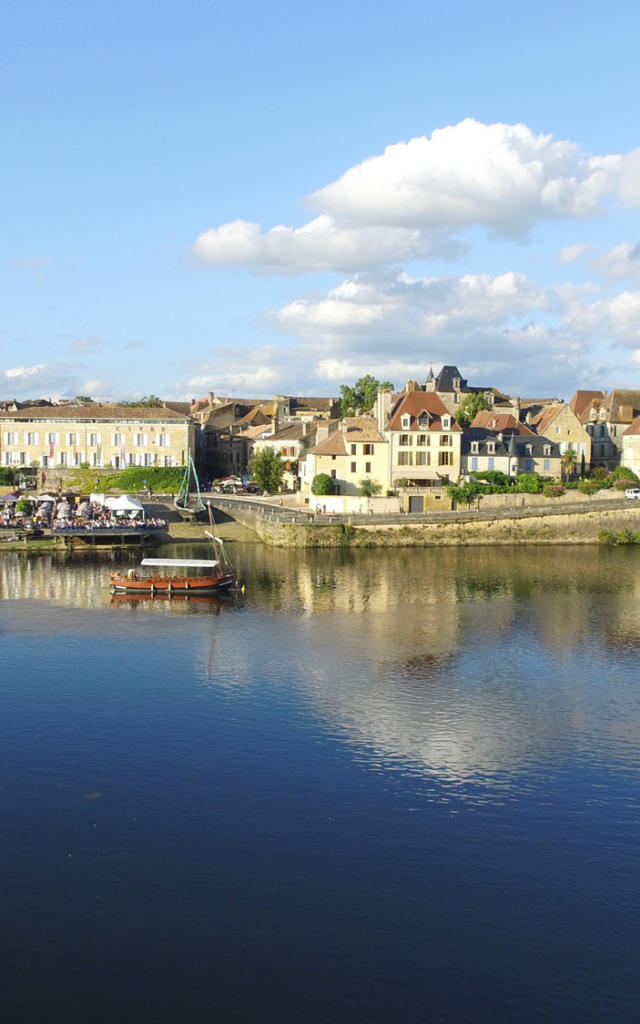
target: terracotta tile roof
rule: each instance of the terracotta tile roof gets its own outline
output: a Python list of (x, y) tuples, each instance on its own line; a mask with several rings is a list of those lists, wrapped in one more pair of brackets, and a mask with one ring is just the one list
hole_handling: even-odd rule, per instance
[(311, 450), (310, 454), (319, 455), (346, 455), (346, 447), (343, 431), (339, 429), (331, 434)]
[(312, 449), (310, 453), (320, 455), (347, 455), (346, 445), (354, 443), (385, 443), (378, 430), (376, 421), (373, 416), (363, 415), (342, 420), (342, 427), (336, 430)]
[(72, 406), (66, 405), (47, 408), (33, 407), (22, 408), (16, 412), (0, 412), (0, 419), (61, 420), (134, 420), (160, 421), (165, 422), (170, 420), (188, 423), (189, 417), (172, 409), (164, 407), (126, 406), (103, 403), (96, 403), (79, 406)]
[(534, 432), (524, 424), (516, 419), (512, 414), (496, 412), (492, 410), (481, 410), (476, 415), (471, 424), (469, 429), (476, 429), (489, 430), (497, 432), (506, 432), (530, 436), (535, 436)]
[(633, 421), (627, 429), (623, 431), (623, 436), (640, 435), (640, 415), (633, 420)]
[(235, 433), (231, 435), (235, 438), (250, 439), (254, 439), (262, 437), (263, 435), (269, 437), (273, 436), (269, 422), (246, 427), (244, 430)]
[(532, 418), (531, 423), (535, 428), (538, 434), (543, 435), (563, 407), (564, 403), (559, 404), (549, 405), (544, 407), (537, 415)]
[(577, 390), (569, 402), (569, 408), (582, 420), (586, 412), (588, 420), (588, 410), (592, 407), (593, 403), (603, 399), (607, 396), (603, 390)]
[[(420, 390), (412, 390), (401, 395), (392, 409), (388, 426), (389, 430), (402, 431), (401, 416), (408, 413), (411, 417), (409, 430), (416, 430), (418, 418), (422, 413), (428, 413), (431, 418), (430, 430), (442, 431), (441, 419), (442, 415), (450, 415), (446, 407), (439, 397), (433, 392), (427, 392)], [(453, 422), (450, 430), (460, 432), (461, 428), (457, 423)]]

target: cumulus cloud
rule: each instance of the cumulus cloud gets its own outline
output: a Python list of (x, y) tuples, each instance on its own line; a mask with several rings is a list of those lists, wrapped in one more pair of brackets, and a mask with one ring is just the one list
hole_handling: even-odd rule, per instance
[(238, 220), (203, 232), (193, 245), (192, 254), (197, 262), (230, 266), (239, 265), (287, 273), (334, 270), (348, 271), (428, 257), (455, 258), (467, 248), (441, 231), (428, 234), (414, 227), (370, 226), (355, 228), (342, 225), (333, 217), (322, 215), (299, 228), (278, 226), (264, 233), (257, 223)]
[(636, 349), (640, 344), (640, 291), (624, 291), (611, 298), (599, 299), (583, 306), (574, 306), (566, 317), (566, 322), (571, 324), (572, 328), (580, 332), (582, 336), (605, 341), (619, 347)]
[(12, 397), (22, 401), (26, 398), (48, 397), (54, 395), (63, 395), (69, 397), (78, 393), (77, 388), (77, 379), (75, 368), (65, 364), (55, 364), (40, 363), (29, 366), (20, 366), (9, 368), (0, 372), (0, 380), (4, 382), (4, 391)]
[[(430, 137), (422, 136), (388, 146), (385, 151), (348, 169), (340, 178), (308, 196), (306, 202), (320, 211), (318, 216), (301, 227), (279, 226), (264, 231), (259, 224), (240, 219), (203, 231), (191, 249), (195, 262), (290, 273), (328, 270), (352, 272), (427, 258), (456, 258), (468, 250), (461, 233), (481, 226), (491, 233), (513, 239), (523, 239), (534, 226), (547, 220), (591, 218), (604, 212), (612, 197), (629, 205), (640, 205), (640, 150), (627, 154), (589, 155), (574, 142), (533, 132), (526, 124), (485, 124), (469, 118), (458, 124), (435, 130)], [(564, 249), (565, 261), (577, 258), (575, 246)]]
[(418, 225), (428, 229), (482, 224), (507, 235), (520, 235), (541, 219), (563, 217), (588, 217), (596, 213), (601, 199), (617, 183), (622, 156), (585, 156), (574, 142), (554, 140), (550, 134), (536, 134), (525, 125), (484, 124), (468, 118), (459, 124), (434, 131), (430, 138), (424, 136), (387, 147), (382, 155), (368, 159), (347, 171), (341, 178), (314, 193), (309, 201), (332, 215), (342, 217), (352, 223)]
[(629, 243), (621, 243), (605, 253), (594, 262), (594, 266), (603, 276), (614, 279), (637, 278), (640, 274), (640, 243), (633, 244)]
[(576, 243), (565, 247), (560, 250), (557, 255), (558, 262), (562, 264), (569, 264), (578, 260), (587, 253), (590, 247), (588, 243)]
[(211, 391), (223, 395), (242, 394), (246, 396), (258, 396), (275, 391), (282, 374), (282, 364), (286, 357), (284, 351), (273, 346), (264, 346), (254, 349), (236, 350), (232, 353), (226, 353), (224, 359), (218, 358), (212, 367), (205, 365), (201, 367), (200, 372), (187, 380), (185, 386), (192, 397)]

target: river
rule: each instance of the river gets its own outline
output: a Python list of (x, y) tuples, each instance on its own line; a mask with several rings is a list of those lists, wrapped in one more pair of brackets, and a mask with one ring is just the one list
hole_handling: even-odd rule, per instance
[(640, 993), (636, 954), (640, 921), (640, 551), (636, 548), (500, 548), (280, 551), (239, 544), (230, 548), (245, 590), (220, 600), (111, 599), (108, 570), (128, 563), (129, 555), (8, 552), (0, 556), (3, 941), (2, 1014), (5, 1021), (301, 1022), (626, 1021), (636, 1019)]

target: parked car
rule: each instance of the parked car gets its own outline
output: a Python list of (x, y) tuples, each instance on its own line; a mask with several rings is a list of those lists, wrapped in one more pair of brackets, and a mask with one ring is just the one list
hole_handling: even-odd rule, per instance
[(636, 499), (640, 499), (640, 487), (632, 487), (626, 489), (625, 494), (625, 498)]

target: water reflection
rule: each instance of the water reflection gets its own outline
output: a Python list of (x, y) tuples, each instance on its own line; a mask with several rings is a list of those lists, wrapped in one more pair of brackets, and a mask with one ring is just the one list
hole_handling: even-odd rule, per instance
[[(541, 765), (591, 757), (613, 758), (636, 769), (640, 760), (640, 690), (637, 686), (637, 653), (640, 648), (640, 553), (634, 549), (476, 549), (294, 552), (237, 545), (232, 555), (247, 595), (241, 602), (216, 597), (189, 599), (127, 595), (111, 598), (108, 571), (126, 564), (126, 555), (98, 552), (75, 557), (57, 553), (35, 556), (11, 551), (0, 557), (0, 596), (118, 614), (157, 615), (179, 619), (199, 613), (220, 618), (214, 631), (193, 627), (188, 646), (194, 669), (203, 683), (218, 688), (242, 687), (245, 692), (280, 691), (371, 765), (409, 772), (431, 783), (474, 786), (474, 799), (516, 792)], [(221, 614), (241, 607), (242, 616)]]

